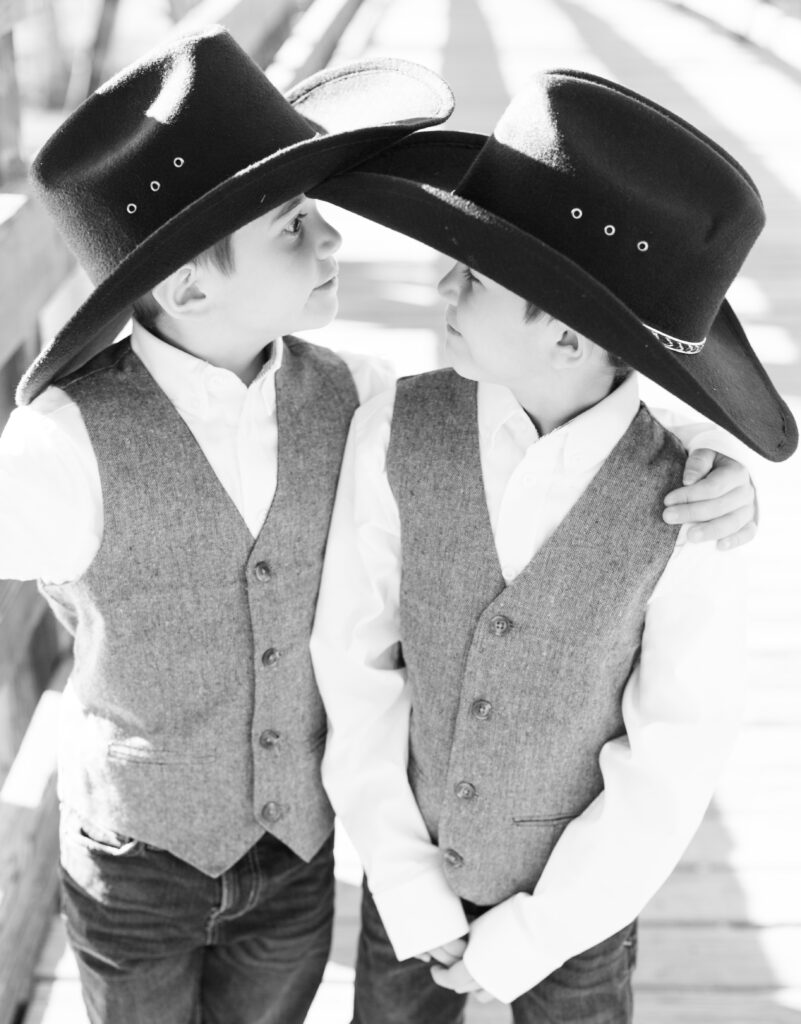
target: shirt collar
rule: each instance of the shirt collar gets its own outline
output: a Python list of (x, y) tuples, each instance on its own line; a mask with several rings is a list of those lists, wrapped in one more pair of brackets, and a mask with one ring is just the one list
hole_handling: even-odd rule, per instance
[[(623, 382), (601, 401), (547, 435), (541, 440), (562, 445), (565, 468), (579, 471), (597, 465), (606, 458), (628, 429), (639, 408), (639, 394), (636, 373), (631, 373)], [(510, 430), (523, 448), (540, 440), (537, 429), (509, 389), (498, 384), (480, 383), (478, 387), (478, 424), (480, 433), (489, 445), (495, 442), (498, 432), (505, 427)]]
[(273, 379), (281, 365), (283, 357), (283, 338), (273, 339), (268, 358), (249, 388), (231, 371), (214, 365), (158, 338), (135, 320), (132, 322), (131, 347), (175, 407), (184, 412), (207, 417), (216, 409), (221, 401), (228, 406), (241, 404), (250, 392), (258, 392), (266, 402), (274, 399)]

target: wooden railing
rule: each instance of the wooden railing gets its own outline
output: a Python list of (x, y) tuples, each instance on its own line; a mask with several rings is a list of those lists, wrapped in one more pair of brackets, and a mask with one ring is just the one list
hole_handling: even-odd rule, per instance
[[(56, 722), (59, 696), (69, 670), (70, 649), (67, 636), (48, 611), (33, 582), (0, 581), (0, 1024), (13, 1024), (27, 995), (43, 938), (55, 908), (57, 880), (57, 803), (55, 789)], [(85, 285), (76, 280), (74, 260), (38, 204), (27, 195), (20, 143), (20, 103), (14, 68), (13, 25), (41, 9), (53, 0), (0, 0), (0, 431), (11, 413), (15, 388), (21, 374), (41, 347), (42, 309), (61, 291), (60, 319), (64, 319), (85, 296)], [(173, 29), (177, 33), (214, 22), (224, 24), (241, 45), (264, 66), (274, 61), (271, 75), (282, 89), (324, 65), (362, 0), (172, 0), (171, 9), (182, 16)]]
[(666, 0), (673, 6), (690, 11), (723, 28), (744, 42), (755, 46), (801, 71), (801, 0)]

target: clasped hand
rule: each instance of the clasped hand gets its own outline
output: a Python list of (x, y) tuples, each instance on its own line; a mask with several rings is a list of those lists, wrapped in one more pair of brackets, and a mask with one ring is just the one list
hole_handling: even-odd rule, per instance
[(417, 957), (427, 963), (434, 961), (431, 967), (432, 978), (438, 985), (458, 993), (470, 993), (482, 1002), (492, 1001), (493, 997), (480, 987), (465, 966), (462, 958), (468, 942), (461, 937)]

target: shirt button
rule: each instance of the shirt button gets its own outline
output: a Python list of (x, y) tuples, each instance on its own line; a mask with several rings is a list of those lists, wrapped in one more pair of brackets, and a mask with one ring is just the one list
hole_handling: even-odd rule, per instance
[(283, 810), (280, 804), (274, 801), (267, 802), (262, 809), (262, 818), (269, 823), (273, 823), (279, 821), (283, 815)]
[(272, 667), (276, 665), (280, 657), (280, 653), (274, 648), (271, 647), (264, 651), (261, 658), (262, 664), (266, 667)]
[(471, 706), (471, 713), (475, 719), (486, 720), (490, 718), (492, 713), (492, 703), (484, 699), (476, 699)]
[(265, 582), (271, 578), (271, 571), (268, 563), (259, 560), (254, 567), (253, 572), (256, 579), (261, 582)]
[(490, 630), (494, 635), (499, 636), (505, 635), (512, 628), (512, 623), (510, 619), (503, 615), (499, 615), (491, 618), (489, 625)]
[(476, 794), (476, 789), (474, 785), (466, 781), (460, 781), (454, 787), (455, 795), (461, 800), (470, 800), (474, 798)]
[(452, 868), (459, 868), (463, 866), (464, 860), (462, 856), (456, 851), (450, 848), (443, 850), (443, 859), (446, 865)]
[(261, 733), (259, 740), (260, 746), (266, 749), (271, 749), (277, 747), (280, 738), (280, 734), (273, 730), (266, 730)]

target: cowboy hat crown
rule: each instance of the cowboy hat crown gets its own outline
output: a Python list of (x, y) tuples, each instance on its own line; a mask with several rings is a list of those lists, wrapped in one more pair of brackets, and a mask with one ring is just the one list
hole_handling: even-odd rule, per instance
[(734, 161), (679, 119), (632, 93), (592, 76), (557, 72), (549, 74), (547, 89), (531, 86), (512, 101), (455, 192), (534, 236), (577, 264), (640, 316), (663, 340), (686, 344), (688, 351), (703, 344), (727, 291), (766, 221), (761, 198), (749, 175)]

